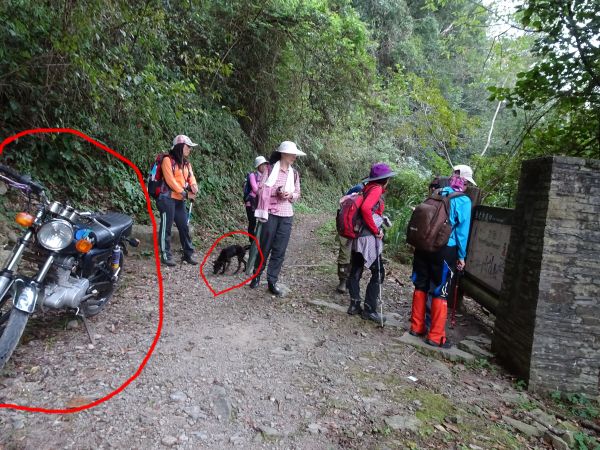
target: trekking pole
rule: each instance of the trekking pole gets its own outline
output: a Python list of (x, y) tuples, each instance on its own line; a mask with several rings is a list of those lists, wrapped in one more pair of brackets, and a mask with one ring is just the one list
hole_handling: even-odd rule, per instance
[(191, 219), (192, 212), (193, 200), (190, 200), (190, 203), (187, 216), (187, 220), (186, 224), (188, 224), (188, 226)]
[(463, 275), (463, 271), (457, 271), (456, 277), (456, 281), (453, 293), (454, 298), (453, 299), (453, 306), (451, 320), (451, 329), (455, 329), (454, 328), (456, 324), (456, 309), (457, 305), (458, 289), (459, 283), (462, 276)]
[(375, 235), (376, 245), (376, 249), (378, 264), (378, 275), (379, 295), (380, 313), (380, 317), (381, 327), (384, 328), (383, 311), (382, 285), (381, 274), (382, 265), (381, 256), (383, 256), (379, 254), (379, 238)]
[(260, 234), (262, 227), (262, 222), (259, 221), (256, 226), (255, 230), (255, 234), (256, 240), (253, 239), (249, 253), (248, 263), (246, 267), (246, 274), (251, 275), (254, 269), (254, 265), (256, 258), (258, 254), (257, 242), (259, 243), (260, 238)]

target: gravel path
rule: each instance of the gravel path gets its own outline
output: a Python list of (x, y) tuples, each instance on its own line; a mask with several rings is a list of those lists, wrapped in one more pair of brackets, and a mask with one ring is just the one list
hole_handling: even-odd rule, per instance
[[(498, 448), (545, 448), (540, 440), (528, 441), (499, 420), (503, 414), (512, 413), (531, 398), (515, 390), (513, 381), (484, 359), (470, 364), (445, 361), (396, 340), (404, 332), (410, 309), (408, 267), (390, 264), (384, 292), (386, 311), (395, 312), (401, 326), (381, 328), (333, 309), (307, 303), (315, 299), (346, 306), (347, 298), (334, 293), (336, 283), (335, 248), (332, 236), (324, 236), (322, 217), (304, 216), (296, 220), (281, 281), (293, 291), (284, 300), (269, 296), (264, 285), (254, 291), (245, 286), (214, 299), (199, 277), (198, 268), (187, 265), (164, 269), (164, 325), (159, 345), (145, 370), (125, 391), (98, 407), (74, 414), (56, 415), (0, 410), (0, 444), (5, 448), (243, 448), (312, 449), (335, 448)], [(1, 402), (57, 408), (72, 407), (92, 401), (118, 387), (137, 369), (154, 336), (158, 321), (158, 286), (151, 258), (128, 258), (123, 283), (107, 310), (90, 320), (97, 343), (92, 346), (82, 325), (66, 314), (55, 314), (31, 321), (23, 341), (0, 379)], [(460, 317), (456, 334), (480, 334), (489, 329), (467, 312)], [(217, 289), (242, 281), (243, 276), (208, 276)], [(204, 242), (201, 249), (209, 249), (211, 242)]]

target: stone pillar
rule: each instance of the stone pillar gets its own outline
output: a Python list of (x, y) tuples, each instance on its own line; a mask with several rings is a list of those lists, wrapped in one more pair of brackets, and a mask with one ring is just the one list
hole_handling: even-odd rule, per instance
[(583, 392), (592, 395), (600, 394), (600, 161), (560, 157), (549, 157), (524, 162), (522, 167), (516, 206), (494, 334), (493, 349), (504, 364), (518, 376), (528, 382), (530, 390), (541, 391)]

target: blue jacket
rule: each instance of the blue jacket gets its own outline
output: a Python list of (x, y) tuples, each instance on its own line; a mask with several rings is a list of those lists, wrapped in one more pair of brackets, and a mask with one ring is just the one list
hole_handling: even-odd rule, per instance
[[(469, 237), (471, 214), (471, 199), (466, 195), (450, 199), (449, 221), (452, 227), (452, 230), (447, 246), (457, 246), (458, 254), (458, 259), (463, 260), (466, 258), (468, 237)], [(451, 187), (444, 187), (441, 192), (442, 195), (448, 195), (455, 192)]]

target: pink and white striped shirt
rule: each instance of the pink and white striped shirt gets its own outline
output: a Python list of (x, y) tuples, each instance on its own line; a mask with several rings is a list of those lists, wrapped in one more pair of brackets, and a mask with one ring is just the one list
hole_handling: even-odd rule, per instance
[(277, 194), (279, 187), (284, 187), (289, 173), (281, 168), (276, 181), (272, 188), (269, 206), (269, 214), (271, 214), (282, 217), (290, 217), (294, 215), (293, 207), (293, 203), (297, 201), (300, 197), (300, 186), (299, 173), (294, 169), (294, 182), (295, 188), (291, 199), (282, 199)]

